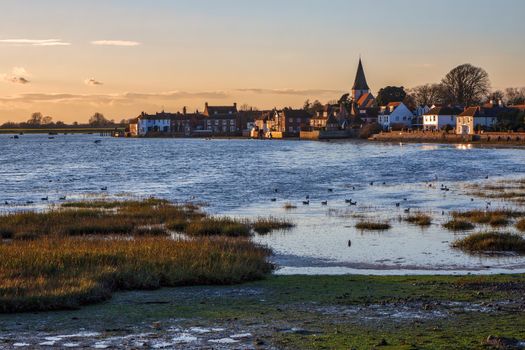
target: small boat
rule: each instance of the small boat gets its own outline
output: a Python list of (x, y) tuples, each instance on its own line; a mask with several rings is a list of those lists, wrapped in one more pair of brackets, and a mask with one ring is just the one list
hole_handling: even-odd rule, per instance
[(309, 205), (310, 203), (310, 201), (308, 200), (304, 201), (303, 200), (303, 205)]
[(53, 139), (55, 138), (51, 136), (49, 137), (47, 138), (49, 139)]
[(107, 186), (103, 186), (105, 187), (101, 187), (101, 191), (107, 191), (108, 187), (107, 189)]
[(19, 139), (19, 136), (18, 135), (14, 135), (13, 138), (15, 139)]
[(66, 200), (66, 196), (62, 196), (58, 199), (62, 201)]
[(99, 140), (95, 140), (94, 143), (97, 144), (101, 143), (103, 141)]
[(321, 205), (325, 206), (329, 204), (328, 203), (327, 201), (323, 201), (322, 200)]
[(44, 201), (48, 201), (49, 197), (48, 199), (48, 196), (44, 197), (42, 197), (41, 200)]

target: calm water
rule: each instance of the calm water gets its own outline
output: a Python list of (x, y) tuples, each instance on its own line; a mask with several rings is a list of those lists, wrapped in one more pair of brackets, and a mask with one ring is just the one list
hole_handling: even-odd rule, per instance
[[(458, 237), (440, 228), (450, 210), (468, 208), (485, 208), (482, 200), (471, 201), (464, 188), (464, 183), (519, 176), (525, 174), (525, 149), (480, 149), (450, 145), (397, 145), (362, 142), (319, 142), (228, 140), (146, 139), (116, 139), (91, 135), (59, 135), (52, 139), (45, 135), (25, 135), (13, 140), (10, 135), (0, 135), (0, 210), (4, 212), (16, 210), (42, 209), (65, 195), (70, 200), (94, 195), (155, 196), (177, 201), (201, 201), (209, 204), (207, 210), (214, 213), (249, 217), (271, 215), (288, 218), (298, 224), (293, 230), (255, 238), (259, 242), (270, 245), (276, 253), (274, 259), (281, 268), (280, 273), (341, 273), (348, 272), (371, 273), (445, 273), (464, 272), (489, 273), (525, 269), (525, 259), (517, 257), (473, 257), (451, 249), (448, 244)], [(436, 224), (424, 230), (395, 220), (407, 207), (426, 211), (433, 214)], [(356, 215), (391, 219), (393, 229), (382, 233), (363, 233), (355, 230)], [(287, 212), (282, 207), (285, 202), (293, 202), (299, 207)], [(349, 207), (343, 202), (347, 197), (356, 200), (359, 206)], [(452, 190), (445, 193), (436, 188), (443, 182)], [(307, 194), (311, 199), (310, 207), (300, 204)], [(328, 200), (328, 206), (321, 206), (321, 200)], [(430, 180), (435, 184), (434, 188), (427, 187)], [(396, 208), (395, 202), (402, 202), (401, 208)], [(48, 195), (49, 202), (40, 201)]]

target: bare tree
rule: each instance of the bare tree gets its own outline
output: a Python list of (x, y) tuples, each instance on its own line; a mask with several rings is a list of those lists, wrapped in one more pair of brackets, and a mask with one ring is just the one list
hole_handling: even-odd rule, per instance
[(416, 105), (421, 106), (429, 106), (442, 104), (443, 100), (444, 90), (442, 84), (428, 84), (424, 85), (418, 86), (409, 90), (409, 95), (413, 97)]
[(470, 106), (478, 103), (490, 92), (490, 82), (488, 74), (484, 69), (468, 64), (463, 64), (453, 69), (443, 78), (442, 83), (447, 98), (447, 102), (458, 105)]
[(507, 88), (505, 91), (505, 100), (508, 105), (518, 105), (525, 104), (525, 87), (521, 87), (523, 88)]
[(36, 112), (32, 114), (30, 118), (27, 122), (27, 124), (32, 125), (41, 125), (42, 123), (43, 116), (42, 113), (38, 112)]
[(42, 118), (41, 123), (43, 125), (47, 125), (52, 123), (52, 117), (50, 116), (46, 116)]
[(103, 114), (96, 112), (89, 120), (89, 124), (93, 126), (106, 126), (111, 124), (112, 122), (105, 118)]

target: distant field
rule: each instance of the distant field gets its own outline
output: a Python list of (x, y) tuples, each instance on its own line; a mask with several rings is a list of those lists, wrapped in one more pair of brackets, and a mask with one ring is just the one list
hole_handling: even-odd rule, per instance
[(64, 128), (16, 128), (10, 129), (0, 128), (0, 134), (18, 134), (22, 133), (27, 134), (42, 134), (55, 133), (59, 134), (66, 133), (96, 133), (117, 131), (121, 132), (125, 130), (123, 127), (111, 128), (97, 128), (81, 127), (77, 128), (69, 127)]

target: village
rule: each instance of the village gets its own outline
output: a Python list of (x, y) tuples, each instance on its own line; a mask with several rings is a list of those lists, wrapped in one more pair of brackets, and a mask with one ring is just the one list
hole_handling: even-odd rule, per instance
[[(274, 139), (295, 138), (311, 140), (358, 138), (356, 137), (377, 139), (374, 135), (389, 139), (399, 137), (400, 133), (392, 133), (400, 130), (420, 139), (431, 139), (432, 135), (443, 134), (473, 140), (478, 135), (488, 135), (495, 130), (500, 119), (514, 112), (522, 116), (525, 111), (525, 104), (507, 105), (500, 99), (491, 99), (476, 105), (431, 104), (409, 105), (403, 101), (396, 101), (381, 105), (368, 85), (362, 62), (360, 58), (355, 79), (350, 93), (344, 95), (337, 101), (319, 106), (314, 112), (306, 106), (300, 109), (288, 107), (280, 109), (275, 108), (271, 110), (239, 109), (236, 102), (228, 106), (215, 106), (205, 103), (203, 111), (188, 112), (185, 106), (181, 112), (169, 113), (164, 111), (153, 114), (141, 113), (137, 118), (131, 119), (125, 135), (133, 137), (248, 137), (256, 139)], [(500, 138), (503, 133), (496, 133)]]

